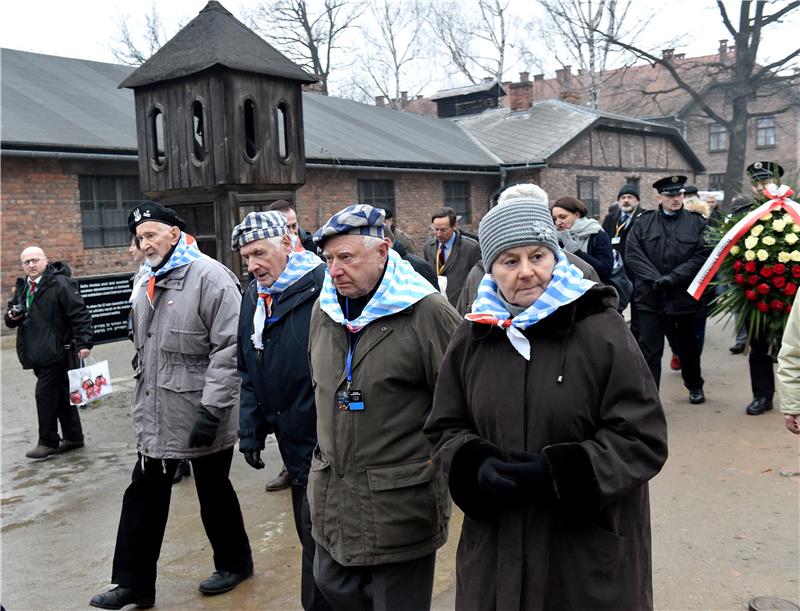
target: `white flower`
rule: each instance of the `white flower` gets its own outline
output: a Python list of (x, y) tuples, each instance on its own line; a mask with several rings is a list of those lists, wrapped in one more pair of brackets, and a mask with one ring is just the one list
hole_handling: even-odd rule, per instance
[(790, 214), (786, 213), (782, 218), (783, 221), (788, 225), (788, 224), (792, 224), (794, 223), (794, 219), (793, 218)]
[(735, 246), (733, 246), (730, 251), (730, 254), (735, 256), (739, 254), (741, 251), (740, 247), (737, 245)]
[(755, 236), (759, 236), (764, 230), (764, 226), (760, 224), (755, 224), (750, 231), (750, 235)]
[(757, 257), (759, 261), (765, 261), (769, 257), (769, 253), (764, 249), (759, 249), (756, 253), (756, 257)]
[(759, 218), (761, 219), (759, 220), (766, 221), (771, 220), (773, 217), (774, 216), (770, 213), (768, 213)]
[(800, 261), (800, 251), (794, 250), (790, 253), (790, 256), (791, 260), (796, 262)]
[(778, 255), (778, 261), (781, 263), (785, 263), (790, 262), (791, 258), (790, 254), (784, 251), (781, 251)]
[(772, 236), (769, 236), (769, 235), (762, 238), (762, 243), (767, 246), (771, 246), (775, 244), (776, 243), (776, 239)]
[(782, 232), (787, 224), (781, 219), (777, 219), (772, 222), (772, 229), (778, 232)]
[(785, 235), (785, 240), (787, 244), (792, 245), (796, 243), (799, 239), (796, 233), (792, 232)]
[(800, 225), (794, 224), (792, 226), (792, 231), (796, 233), (800, 233)]
[(749, 236), (745, 239), (745, 246), (747, 249), (751, 249), (755, 248), (758, 244), (759, 240), (757, 237)]
[(756, 256), (754, 251), (750, 250), (746, 250), (744, 254), (744, 256), (747, 261), (751, 261), (755, 259)]

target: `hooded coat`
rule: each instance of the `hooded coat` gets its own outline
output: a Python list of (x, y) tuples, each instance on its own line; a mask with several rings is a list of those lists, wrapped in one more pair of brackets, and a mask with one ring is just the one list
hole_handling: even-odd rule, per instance
[[(17, 328), (16, 348), (19, 360), (24, 369), (54, 366), (73, 367), (73, 349), (92, 348), (93, 342), (92, 317), (81, 296), (76, 282), (71, 277), (71, 271), (66, 263), (55, 262), (47, 265), (36, 290), (30, 308), (23, 319), (14, 321), (6, 313), (5, 320), (7, 327)], [(17, 278), (14, 296), (8, 305), (19, 305), (26, 306), (27, 282), (26, 278)], [(69, 345), (74, 341), (74, 347)]]
[[(524, 332), (531, 344), (531, 361), (527, 361), (515, 351), (502, 328), (463, 321), (453, 337), (443, 361), (436, 387), (433, 408), (424, 430), (434, 447), (434, 460), (446, 476), (453, 500), (465, 513), (456, 562), (456, 608), (481, 610), (602, 609), (652, 609), (652, 596), (648, 481), (659, 472), (667, 457), (666, 424), (658, 392), (641, 353), (617, 310), (613, 288), (597, 286)], [(480, 492), (476, 471), (487, 456), (495, 456), (508, 460), (511, 451), (543, 454), (554, 485), (551, 492), (519, 504), (500, 504)]]

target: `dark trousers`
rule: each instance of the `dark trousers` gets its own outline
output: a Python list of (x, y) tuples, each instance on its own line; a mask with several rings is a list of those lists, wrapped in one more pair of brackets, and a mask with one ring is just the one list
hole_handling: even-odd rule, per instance
[(653, 312), (639, 309), (639, 346), (657, 385), (660, 385), (661, 363), (663, 355), (665, 333), (669, 329), (681, 360), (681, 373), (685, 386), (690, 390), (702, 389), (704, 381), (701, 375), (700, 354), (699, 342), (695, 333), (696, 318), (695, 314), (672, 315)]
[(302, 551), (301, 588), (301, 605), (307, 611), (326, 611), (332, 608), (317, 586), (313, 573), (313, 566), (316, 549), (316, 545), (311, 533), (312, 528), (311, 517), (306, 492), (306, 486), (300, 485), (292, 485), (291, 490), (294, 521), (297, 534), (301, 543)]
[[(140, 454), (132, 475), (132, 480), (124, 495), (113, 564), (112, 583), (132, 588), (142, 595), (155, 594), (157, 565), (168, 516), (174, 474), (180, 459), (144, 459), (144, 470)], [(205, 456), (191, 459), (203, 525), (214, 552), (215, 570), (242, 573), (252, 572), (252, 556), (237, 496), (229, 479), (233, 447)]]
[(346, 567), (336, 562), (321, 545), (317, 545), (314, 563), (314, 575), (318, 585), (333, 609), (341, 611), (424, 611), (430, 609), (435, 565), (435, 552), (420, 558), (404, 562), (365, 566)]
[(39, 434), (38, 444), (54, 448), (59, 446), (58, 424), (60, 423), (63, 438), (72, 441), (83, 441), (84, 438), (77, 406), (70, 405), (69, 398), (69, 384), (66, 369), (62, 366), (34, 368), (34, 373), (37, 379), (35, 391), (38, 418)]
[(771, 344), (762, 337), (754, 336), (750, 342), (749, 365), (752, 393), (754, 398), (766, 398), (772, 400), (775, 389), (773, 368), (774, 364), (770, 351)]

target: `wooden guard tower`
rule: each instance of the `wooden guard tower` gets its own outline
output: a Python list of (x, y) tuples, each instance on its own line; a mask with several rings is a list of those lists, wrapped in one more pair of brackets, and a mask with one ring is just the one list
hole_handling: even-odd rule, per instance
[(187, 222), (187, 231), (197, 237), (201, 250), (239, 272), (241, 264), (230, 249), (231, 230), (249, 211), (263, 209), (278, 198), (293, 201), (295, 190), (305, 182), (305, 166), (301, 86), (316, 80), (232, 16), (219, 2), (211, 1), (197, 16), (119, 86), (134, 89), (140, 180), (143, 194), (174, 208)]

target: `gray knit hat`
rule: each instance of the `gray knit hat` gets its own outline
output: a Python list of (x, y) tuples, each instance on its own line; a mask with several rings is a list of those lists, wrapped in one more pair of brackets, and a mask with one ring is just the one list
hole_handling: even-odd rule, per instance
[(480, 222), (478, 233), (485, 269), (490, 272), (492, 263), (503, 251), (516, 247), (540, 244), (549, 248), (558, 256), (559, 250), (555, 227), (549, 207), (541, 201), (519, 198), (495, 207), (486, 214)]

